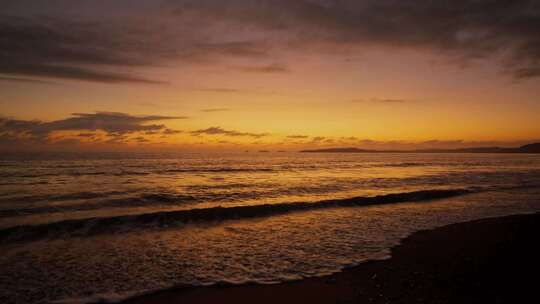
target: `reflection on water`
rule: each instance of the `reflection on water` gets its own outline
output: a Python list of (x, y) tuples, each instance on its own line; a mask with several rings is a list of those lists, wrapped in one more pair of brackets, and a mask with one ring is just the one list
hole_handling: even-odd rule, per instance
[(539, 157), (532, 155), (394, 154), (276, 154), (247, 154), (203, 155), (195, 154), (163, 155), (153, 158), (149, 155), (139, 158), (120, 159), (116, 158), (100, 159), (101, 155), (94, 154), (95, 158), (14, 160), (1, 161), (0, 204), (0, 227), (28, 223), (32, 224), (74, 218), (153, 212), (159, 210), (205, 208), (216, 206), (228, 206), (305, 201), (396, 193), (426, 189), (439, 189), (534, 184), (540, 165)]
[[(38, 302), (43, 299), (83, 298), (103, 294), (111, 297), (184, 283), (209, 284), (221, 281), (270, 283), (330, 273), (363, 260), (386, 257), (389, 248), (412, 231), (475, 218), (534, 211), (540, 208), (540, 157), (535, 155), (429, 154), (243, 154), (120, 155), (93, 155), (0, 160), (0, 225), (2, 238), (0, 264), (0, 301), (5, 302)], [(171, 216), (179, 210), (221, 208), (297, 202), (317, 202), (322, 200), (443, 189), (467, 189), (474, 193), (430, 202), (404, 202), (363, 207), (341, 207), (287, 211), (246, 218), (234, 213), (223, 221), (218, 218), (190, 223)], [(46, 233), (27, 238), (37, 230), (24, 224), (41, 224), (41, 231), (70, 230), (62, 239)], [(115, 230), (105, 218), (116, 217)], [(251, 208), (250, 212), (256, 213), (265, 208)], [(88, 233), (98, 229), (100, 234)]]

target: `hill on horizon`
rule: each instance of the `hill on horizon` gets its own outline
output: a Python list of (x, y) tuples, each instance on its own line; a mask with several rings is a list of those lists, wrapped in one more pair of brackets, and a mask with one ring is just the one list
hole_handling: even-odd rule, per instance
[(428, 149), (406, 150), (378, 150), (362, 149), (353, 147), (335, 148), (316, 149), (302, 150), (301, 153), (540, 153), (540, 143), (533, 143), (514, 148), (490, 147), (478, 147), (454, 149)]

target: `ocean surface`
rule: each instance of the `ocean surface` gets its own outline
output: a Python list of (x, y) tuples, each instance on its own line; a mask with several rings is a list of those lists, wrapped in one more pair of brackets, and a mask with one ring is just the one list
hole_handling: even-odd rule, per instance
[(299, 153), (161, 154), (142, 153), (75, 154), (0, 155), (0, 303), (81, 303), (101, 300), (116, 301), (145, 292), (185, 285), (208, 285), (223, 282), (238, 284), (249, 282), (268, 284), (333, 273), (366, 260), (387, 258), (390, 248), (415, 231), (481, 218), (540, 211), (540, 155), (514, 154), (306, 154)]

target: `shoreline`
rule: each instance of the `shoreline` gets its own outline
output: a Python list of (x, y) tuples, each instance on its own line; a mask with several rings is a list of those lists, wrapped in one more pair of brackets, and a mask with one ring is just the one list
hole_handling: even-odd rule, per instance
[(391, 257), (385, 260), (367, 261), (331, 275), (267, 285), (251, 284), (236, 285), (222, 284), (205, 287), (179, 287), (155, 292), (131, 298), (120, 303), (129, 304), (182, 303), (300, 303), (354, 303), (358, 302), (373, 303), (481, 303), (485, 302), (496, 303), (525, 302), (535, 295), (535, 280), (527, 280), (528, 276), (534, 278), (540, 269), (540, 263), (537, 257), (540, 252), (540, 247), (535, 243), (536, 231), (540, 231), (540, 213), (535, 213), (483, 219), (468, 222), (453, 224), (429, 230), (418, 231), (403, 239), (400, 244), (391, 249)]

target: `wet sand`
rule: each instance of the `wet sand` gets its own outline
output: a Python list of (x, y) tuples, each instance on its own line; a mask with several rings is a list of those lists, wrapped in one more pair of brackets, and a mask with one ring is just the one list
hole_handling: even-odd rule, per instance
[(237, 304), (248, 303), (419, 303), (533, 303), (538, 295), (537, 291), (540, 272), (540, 248), (538, 244), (540, 228), (540, 213), (532, 215), (518, 215), (456, 224), (432, 230), (418, 232), (405, 239), (402, 244), (392, 249), (392, 259), (368, 262), (327, 277), (314, 278), (274, 285), (256, 285), (193, 287), (178, 288), (134, 298), (124, 302), (131, 304), (168, 303), (233, 303)]

